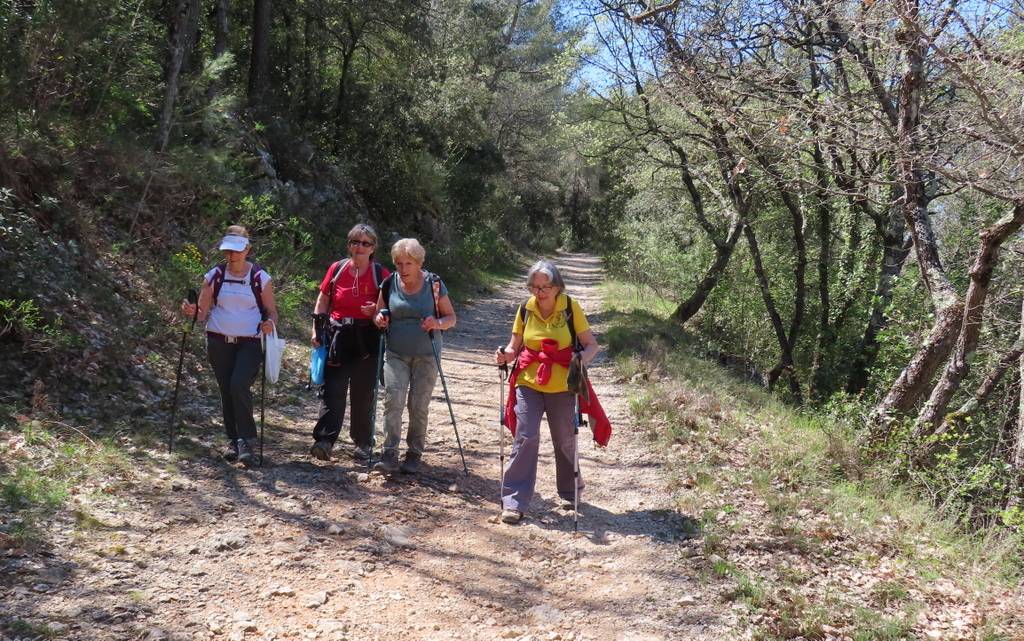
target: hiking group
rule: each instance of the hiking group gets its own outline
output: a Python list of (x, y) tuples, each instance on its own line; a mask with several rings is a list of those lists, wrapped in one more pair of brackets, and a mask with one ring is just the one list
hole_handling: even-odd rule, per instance
[[(311, 457), (329, 462), (341, 430), (347, 404), (354, 457), (382, 474), (418, 473), (425, 449), (430, 399), (440, 376), (456, 437), (462, 450), (440, 358), (444, 331), (454, 327), (458, 319), (442, 278), (423, 269), (426, 253), (416, 238), (401, 238), (391, 246), (393, 273), (373, 258), (379, 239), (371, 225), (357, 224), (347, 234), (348, 257), (331, 264), (322, 280), (314, 307), (311, 343), (324, 357), (319, 415), (312, 431)], [(586, 367), (600, 349), (581, 306), (566, 294), (564, 281), (555, 264), (541, 259), (527, 271), (526, 286), (532, 295), (516, 310), (508, 343), (493, 353), (508, 392), (502, 392), (501, 426), (514, 434), (507, 466), (500, 431), (502, 522), (516, 524), (529, 509), (536, 482), (541, 418), (546, 414), (554, 450), (557, 490), (563, 509), (576, 511), (584, 483), (578, 467), (577, 433), (586, 413), (597, 445), (606, 445), (612, 429), (586, 376)], [(251, 245), (247, 229), (235, 224), (227, 229), (219, 247), (226, 259), (206, 273), (197, 301), (193, 294), (180, 307), (185, 317), (206, 322), (207, 352), (221, 395), (224, 429), (229, 443), (223, 458), (250, 466), (256, 459), (257, 436), (251, 387), (262, 370), (264, 337), (276, 331), (277, 313), (270, 274), (249, 260)], [(384, 386), (383, 443), (379, 460), (373, 461), (378, 384)], [(407, 411), (404, 457), (400, 457), (404, 407)]]

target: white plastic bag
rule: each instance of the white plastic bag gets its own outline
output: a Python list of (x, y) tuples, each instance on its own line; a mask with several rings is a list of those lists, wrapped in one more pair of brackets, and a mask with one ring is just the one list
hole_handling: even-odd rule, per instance
[(285, 349), (286, 341), (277, 337), (276, 325), (271, 333), (262, 335), (264, 343), (265, 370), (266, 378), (272, 383), (277, 383), (279, 378), (283, 354)]

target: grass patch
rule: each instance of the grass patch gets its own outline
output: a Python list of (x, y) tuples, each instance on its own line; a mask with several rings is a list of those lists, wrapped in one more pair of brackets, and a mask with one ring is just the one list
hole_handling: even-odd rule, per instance
[[(63, 509), (73, 494), (83, 494), (97, 488), (100, 479), (130, 476), (132, 466), (123, 450), (109, 439), (92, 440), (80, 431), (57, 421), (23, 420), (14, 431), (0, 431), (0, 461), (0, 510), (9, 517), (0, 529), (23, 545), (33, 545), (45, 537), (46, 526), (59, 510)], [(98, 522), (82, 510), (75, 510), (75, 522), (84, 529), (95, 527)]]
[(910, 612), (898, 617), (891, 617), (872, 610), (857, 608), (854, 613), (852, 630), (850, 634), (854, 641), (898, 641), (908, 638), (912, 633), (915, 616)]
[(16, 618), (0, 629), (3, 629), (14, 638), (39, 639), (49, 639), (58, 637), (58, 633), (47, 625), (42, 623), (36, 623), (22, 619)]
[(836, 617), (833, 613), (833, 608), (826, 604), (818, 604), (810, 603), (804, 596), (797, 594), (775, 605), (778, 609), (773, 622), (755, 631), (754, 638), (759, 641), (773, 641), (787, 639), (822, 639), (826, 637), (825, 626), (836, 623)]
[[(757, 639), (823, 638), (826, 627), (842, 627), (844, 636), (856, 639), (897, 639), (915, 635), (911, 588), (926, 589), (929, 582), (944, 578), (982, 594), (1014, 587), (1022, 575), (1024, 534), (1005, 529), (975, 530), (938, 514), (933, 503), (909, 486), (897, 484), (886, 461), (861, 451), (855, 443), (864, 422), (854, 413), (831, 407), (818, 412), (795, 410), (714, 362), (698, 358), (700, 341), (668, 322), (670, 307), (649, 299), (638, 300), (632, 287), (612, 283), (605, 286), (607, 316), (612, 326), (605, 336), (622, 377), (632, 382), (631, 411), (638, 427), (644, 428), (658, 450), (679, 454), (665, 458), (678, 503), (689, 513), (702, 515), (704, 554), (715, 559), (708, 573), (737, 581), (730, 598), (770, 605), (774, 622), (760, 629)], [(739, 504), (741, 518), (748, 511), (729, 496), (748, 489), (758, 500), (754, 520), (768, 518), (758, 533), (775, 537), (781, 548), (800, 556), (812, 569), (784, 571), (784, 560), (775, 566), (781, 585), (799, 586), (835, 557), (869, 572), (883, 564), (899, 573), (842, 602), (826, 597), (812, 603), (800, 595), (772, 595), (759, 580), (744, 576), (735, 568), (742, 558), (727, 555), (720, 536), (741, 537), (745, 534), (743, 517), (724, 530), (715, 515)], [(835, 542), (854, 538), (856, 550)], [(825, 590), (843, 590), (841, 580)]]
[(908, 590), (898, 581), (888, 580), (890, 581), (883, 581), (875, 585), (872, 590), (872, 598), (883, 606), (888, 606), (901, 603), (907, 599), (909, 595)]

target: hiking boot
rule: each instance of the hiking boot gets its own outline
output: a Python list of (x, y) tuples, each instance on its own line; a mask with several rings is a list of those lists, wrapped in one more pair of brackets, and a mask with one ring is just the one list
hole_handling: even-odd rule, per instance
[(236, 446), (238, 450), (237, 460), (244, 465), (248, 466), (254, 463), (255, 459), (255, 439), (243, 439), (236, 439)]
[(574, 510), (574, 503), (572, 499), (560, 498), (558, 502), (558, 508), (564, 511), (570, 511)]
[(400, 472), (404, 474), (415, 474), (418, 472), (421, 465), (421, 454), (411, 452), (407, 452), (400, 467)]
[(399, 470), (399, 465), (397, 455), (394, 450), (386, 450), (383, 454), (381, 459), (374, 464), (373, 470), (386, 474), (392, 474)]
[(227, 447), (222, 454), (222, 458), (226, 461), (231, 462), (238, 460), (238, 450), (237, 443), (233, 440), (229, 442)]
[(314, 458), (323, 461), (331, 461), (331, 454), (332, 446), (330, 442), (325, 440), (317, 440), (310, 450), (310, 455)]
[(501, 514), (500, 520), (504, 523), (509, 524), (517, 524), (523, 517), (523, 512), (513, 509), (504, 509)]
[(368, 445), (356, 445), (353, 451), (353, 458), (359, 461), (366, 461), (370, 460), (372, 453), (372, 448)]

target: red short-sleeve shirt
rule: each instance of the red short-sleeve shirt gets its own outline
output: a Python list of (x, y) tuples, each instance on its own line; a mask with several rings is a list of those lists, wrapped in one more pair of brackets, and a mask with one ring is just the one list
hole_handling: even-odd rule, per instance
[[(361, 306), (371, 303), (376, 303), (379, 291), (374, 281), (373, 262), (365, 273), (356, 277), (354, 264), (350, 261), (336, 281), (331, 308), (331, 318), (338, 320), (345, 318), (366, 319), (371, 318), (362, 312)], [(345, 261), (339, 261), (330, 266), (320, 286), (320, 292), (325, 294), (329, 293), (331, 279), (339, 263)], [(390, 271), (382, 267), (382, 274), (381, 283), (390, 276)]]

